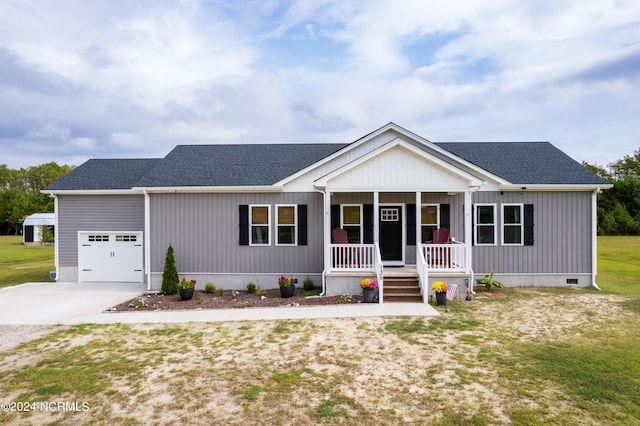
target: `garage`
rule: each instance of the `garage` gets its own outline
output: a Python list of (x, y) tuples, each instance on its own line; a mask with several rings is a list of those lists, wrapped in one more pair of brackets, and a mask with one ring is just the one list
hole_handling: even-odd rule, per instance
[(99, 231), (95, 232), (78, 232), (79, 245), (78, 249), (79, 277), (79, 282), (143, 282), (143, 255), (142, 232), (110, 232)]

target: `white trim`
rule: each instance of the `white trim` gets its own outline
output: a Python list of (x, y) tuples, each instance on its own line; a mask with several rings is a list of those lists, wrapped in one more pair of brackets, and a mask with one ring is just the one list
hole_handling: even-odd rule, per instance
[(438, 203), (421, 203), (420, 206), (419, 215), (416, 221), (418, 225), (420, 231), (419, 235), (420, 237), (417, 241), (421, 243), (425, 243), (422, 240), (422, 226), (432, 226), (435, 224), (422, 224), (422, 207), (436, 206), (436, 221), (437, 221), (435, 225), (436, 229), (440, 227), (440, 215), (441, 217), (440, 204)]
[(133, 188), (131, 189), (105, 190), (42, 190), (41, 193), (52, 195), (139, 195), (143, 194), (144, 191)]
[[(271, 214), (271, 204), (248, 204), (249, 216), (248, 220), (249, 224), (249, 246), (264, 247), (271, 246), (272, 239)], [(252, 222), (252, 213), (253, 207), (267, 207), (267, 218), (268, 222), (266, 225), (262, 224), (258, 224), (254, 225)], [(269, 242), (265, 243), (253, 243), (253, 234), (252, 229), (254, 226), (258, 227), (262, 227), (266, 226), (268, 230), (267, 238)]]
[[(297, 204), (275, 204), (275, 216), (274, 229), (275, 227), (274, 238), (275, 246), (293, 247), (298, 245), (298, 208)], [(278, 231), (280, 226), (293, 226), (294, 228), (293, 243), (278, 243), (278, 237), (279, 233)], [(294, 224), (279, 224), (279, 207), (293, 207), (294, 211), (293, 216)]]
[(340, 226), (343, 230), (345, 226), (351, 227), (355, 227), (355, 224), (344, 224), (344, 215), (343, 213), (344, 207), (359, 207), (359, 215), (360, 221), (359, 226), (360, 230), (359, 234), (360, 236), (358, 244), (362, 244), (363, 242), (363, 204), (340, 204)]
[[(513, 247), (524, 246), (524, 203), (502, 203), (500, 211), (501, 243), (502, 246)], [(516, 206), (520, 208), (520, 224), (505, 224), (505, 216), (504, 207), (513, 207)], [(508, 226), (513, 227), (520, 226), (520, 243), (505, 243), (505, 227)]]
[(597, 268), (597, 195), (600, 190), (597, 190), (592, 193), (591, 214), (592, 218), (591, 223), (592, 245), (592, 269), (591, 273), (592, 277), (592, 286), (600, 291), (600, 287), (596, 284)]
[[(474, 222), (473, 220), (473, 224), (474, 240), (476, 246), (494, 246), (498, 245), (497, 239), (497, 228), (499, 227), (497, 203), (477, 203), (473, 205)], [(488, 206), (493, 208), (493, 224), (494, 230), (493, 243), (478, 243), (478, 235), (477, 231), (478, 227), (478, 223), (477, 208), (480, 207), (488, 207)], [(483, 226), (488, 226), (491, 224), (480, 224)]]
[[(318, 179), (314, 183), (315, 187), (326, 188), (329, 183), (329, 181), (394, 148), (399, 147), (403, 148), (426, 161), (431, 162), (441, 168), (462, 179), (466, 180), (469, 186), (479, 186), (484, 184), (485, 182), (470, 174), (432, 155), (399, 138), (395, 139), (377, 148), (338, 168)], [(396, 188), (397, 191), (406, 191), (406, 188)], [(353, 188), (356, 190), (367, 190), (364, 188)], [(388, 192), (388, 188), (383, 188), (383, 192)], [(368, 191), (372, 191), (369, 187)]]
[(151, 271), (150, 273), (151, 265), (151, 238), (150, 233), (151, 223), (150, 202), (150, 198), (149, 194), (145, 190), (144, 195), (144, 217), (144, 269), (147, 281), (147, 291), (151, 291)]
[(499, 186), (499, 189), (505, 191), (515, 191), (519, 192), (526, 191), (591, 191), (605, 189), (609, 189), (613, 187), (613, 185), (607, 184), (593, 185), (595, 184), (505, 184)]
[(59, 200), (57, 195), (53, 194), (54, 202), (54, 210), (55, 214), (54, 229), (54, 264), (56, 272), (56, 282), (59, 278), (59, 266), (60, 247), (58, 219), (59, 213)]

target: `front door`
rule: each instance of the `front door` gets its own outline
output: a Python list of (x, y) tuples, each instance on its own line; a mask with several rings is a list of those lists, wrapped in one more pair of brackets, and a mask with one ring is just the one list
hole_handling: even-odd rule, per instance
[(403, 209), (403, 205), (384, 205), (379, 207), (379, 237), (381, 257), (384, 265), (395, 266), (404, 266), (404, 242)]

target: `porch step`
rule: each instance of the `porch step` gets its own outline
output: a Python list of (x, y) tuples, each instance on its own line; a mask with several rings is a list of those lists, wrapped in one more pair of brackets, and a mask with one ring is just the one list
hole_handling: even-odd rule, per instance
[(385, 276), (384, 283), (384, 302), (424, 302), (420, 291), (419, 279), (414, 277)]

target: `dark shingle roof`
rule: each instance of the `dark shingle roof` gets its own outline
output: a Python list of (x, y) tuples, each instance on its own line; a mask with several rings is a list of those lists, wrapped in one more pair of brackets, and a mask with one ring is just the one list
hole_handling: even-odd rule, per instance
[(577, 184), (589, 184), (598, 185), (607, 184), (607, 181), (592, 172), (548, 142), (452, 142), (450, 143), (436, 143), (436, 145), (514, 184), (562, 184), (566, 185)]
[(136, 186), (145, 187), (215, 186), (240, 186), (271, 185), (293, 174), (343, 148), (345, 144), (250, 144), (246, 145), (183, 145), (177, 147), (169, 153), (161, 163), (139, 180)]
[[(104, 190), (127, 189), (135, 187), (246, 186), (266, 186), (271, 185), (321, 160), (348, 145), (342, 144), (251, 144), (247, 145), (182, 145), (175, 148), (164, 159), (96, 159), (88, 161), (48, 187), (49, 191), (70, 190)], [(547, 142), (452, 142), (435, 144), (443, 149), (500, 177), (513, 184), (531, 185), (538, 184), (552, 184), (567, 185), (576, 184), (599, 185), (608, 183)]]
[(148, 171), (162, 161), (161, 159), (91, 159), (81, 165), (50, 185), (45, 190), (55, 191), (60, 190), (108, 190), (131, 189), (140, 178)]

